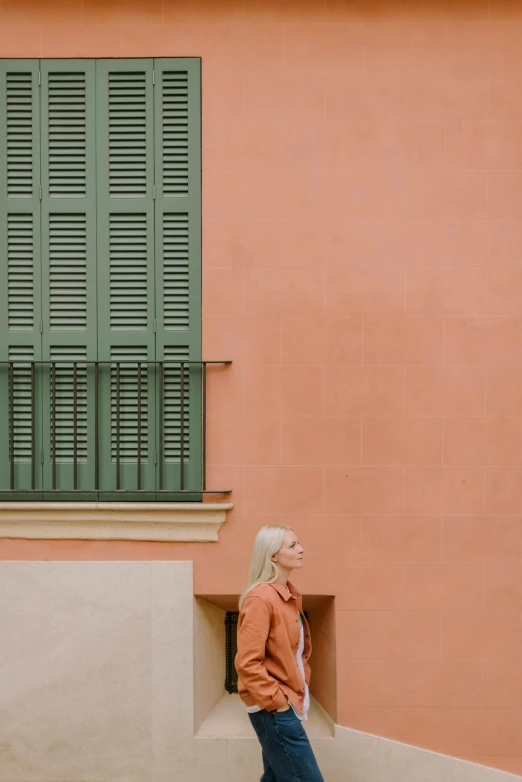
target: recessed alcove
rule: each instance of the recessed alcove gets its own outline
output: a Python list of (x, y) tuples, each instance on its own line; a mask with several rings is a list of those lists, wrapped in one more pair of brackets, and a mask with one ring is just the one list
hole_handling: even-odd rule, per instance
[[(227, 611), (237, 611), (239, 595), (205, 595), (196, 596), (194, 602), (194, 734), (199, 737), (252, 738), (253, 734), (247, 713), (238, 695), (228, 693), (225, 689), (226, 655), (225, 634), (225, 619)], [(310, 738), (332, 738), (336, 712), (335, 618), (334, 613), (334, 598), (328, 595), (304, 596), (303, 607), (307, 612), (312, 632), (313, 651), (310, 662), (312, 667), (311, 704), (308, 721), (303, 724)]]

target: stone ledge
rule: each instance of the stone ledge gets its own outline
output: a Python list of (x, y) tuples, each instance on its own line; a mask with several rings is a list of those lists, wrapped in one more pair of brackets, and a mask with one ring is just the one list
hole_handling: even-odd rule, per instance
[(232, 503), (112, 503), (103, 502), (53, 503), (48, 502), (22, 503), (0, 503), (0, 538), (43, 539), (118, 540), (181, 542), (214, 542), (218, 540), (218, 532), (226, 518), (226, 512), (233, 507)]
[[(206, 717), (200, 728), (194, 735), (198, 738), (231, 738), (256, 739), (245, 708), (238, 695), (225, 693)], [(334, 732), (334, 722), (316, 700), (312, 697), (307, 721), (303, 725), (309, 738), (317, 739), (322, 738), (332, 739)]]

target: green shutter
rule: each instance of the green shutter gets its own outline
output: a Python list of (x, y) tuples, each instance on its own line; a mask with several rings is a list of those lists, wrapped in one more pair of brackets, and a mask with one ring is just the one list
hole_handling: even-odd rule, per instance
[(155, 358), (154, 313), (154, 222), (153, 91), (152, 60), (101, 60), (96, 63), (97, 159), (97, 198), (98, 220), (97, 252), (98, 264), (98, 310), (99, 324), (98, 357), (102, 361), (120, 362), (119, 375), (117, 366), (101, 368), (101, 397), (107, 399), (110, 392), (111, 404), (101, 409), (101, 430), (103, 434), (100, 449), (102, 490), (116, 490), (119, 459), (119, 490), (136, 488), (139, 453), (141, 488), (155, 490), (155, 384), (153, 362)]
[[(9, 385), (5, 367), (0, 388), (0, 441), (8, 442), (12, 419), (15, 438), (14, 486), (22, 492), (33, 484), (46, 492), (94, 489), (97, 451), (101, 498), (114, 499), (114, 490), (134, 490), (138, 477), (152, 499), (157, 488), (171, 491), (174, 499), (184, 477), (184, 489), (198, 489), (201, 484), (201, 368), (188, 362), (201, 360), (201, 165), (200, 60), (123, 60), (86, 60), (0, 61), (0, 240), (4, 261), (0, 269), (0, 361), (21, 360)], [(5, 461), (0, 464), (0, 489), (10, 489), (12, 468)], [(113, 363), (100, 368), (96, 387), (94, 368), (84, 362), (96, 360)], [(153, 361), (166, 361), (161, 386)], [(99, 414), (99, 442), (93, 436), (96, 408)], [(52, 368), (30, 365), (39, 360), (57, 362)], [(31, 416), (33, 394), (38, 401), (35, 417)], [(183, 378), (178, 363), (186, 360)], [(10, 389), (15, 403), (10, 409)]]
[(40, 174), (40, 114), (37, 60), (0, 60), (0, 256), (2, 260), (0, 271), (0, 361), (20, 361), (25, 363), (15, 366), (11, 387), (6, 364), (0, 365), (0, 442), (3, 446), (0, 468), (0, 489), (9, 489), (11, 484), (11, 468), (8, 459), (8, 446), (12, 420), (14, 439), (14, 489), (32, 489), (31, 460), (35, 457), (35, 488), (41, 487), (41, 467), (40, 462), (42, 410), (36, 409), (34, 420), (31, 414), (32, 395), (39, 396), (39, 369), (32, 374), (30, 362), (41, 359), (40, 320), (41, 316), (40, 233), (40, 203), (39, 196)]
[[(200, 61), (195, 59), (156, 59), (154, 63), (155, 77), (155, 126), (156, 213), (155, 217), (157, 358), (166, 361), (201, 361), (201, 142)], [(182, 382), (180, 367), (168, 362), (165, 366), (165, 389), (164, 424), (161, 443), (163, 488), (180, 487), (181, 473), (181, 430), (183, 421), (184, 489), (193, 489), (201, 486), (201, 367), (187, 363), (183, 381), (184, 393), (183, 416), (181, 394)]]
[(83, 362), (97, 359), (96, 245), (95, 130), (95, 63), (88, 60), (46, 60), (41, 63), (42, 145), (42, 257), (43, 291), (43, 359), (57, 362), (54, 378), (51, 371), (46, 372), (44, 379), (46, 391), (44, 409), (45, 487), (63, 490), (74, 488), (74, 458), (77, 460), (77, 489), (94, 486), (94, 441), (88, 436), (90, 423), (95, 420), (92, 394), (93, 372)]

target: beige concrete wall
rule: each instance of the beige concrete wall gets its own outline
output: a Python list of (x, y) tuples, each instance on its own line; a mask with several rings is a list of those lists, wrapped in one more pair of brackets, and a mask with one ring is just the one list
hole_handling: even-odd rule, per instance
[[(209, 622), (206, 637), (199, 616), (195, 621), (191, 562), (1, 562), (0, 571), (0, 782), (258, 782), (260, 775), (260, 751), (254, 736), (194, 737), (194, 671), (201, 670), (205, 657), (199, 652), (194, 658), (194, 645), (216, 637), (217, 614), (202, 607)], [(327, 782), (508, 782), (518, 777), (336, 726), (334, 736), (311, 739)], [(238, 718), (248, 725), (246, 713), (238, 710)]]
[(225, 677), (225, 611), (203, 599), (194, 598), (194, 727), (196, 734), (204, 720), (213, 708), (225, 693), (224, 683)]

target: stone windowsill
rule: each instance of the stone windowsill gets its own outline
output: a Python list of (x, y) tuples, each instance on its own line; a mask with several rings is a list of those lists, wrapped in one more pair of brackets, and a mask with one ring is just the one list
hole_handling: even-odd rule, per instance
[(232, 508), (232, 503), (165, 503), (49, 502), (20, 503), (6, 502), (0, 504), (0, 538), (108, 540), (207, 542), (218, 541), (218, 531), (226, 519), (226, 512)]

